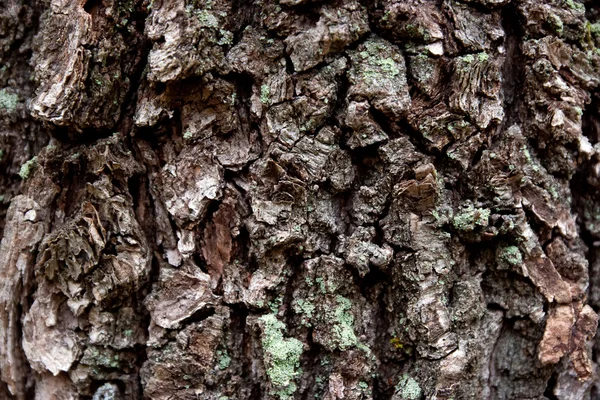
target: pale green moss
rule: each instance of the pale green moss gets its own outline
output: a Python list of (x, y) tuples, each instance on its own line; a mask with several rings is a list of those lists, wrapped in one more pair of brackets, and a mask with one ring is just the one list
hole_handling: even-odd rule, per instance
[(261, 92), (260, 99), (261, 103), (265, 104), (269, 103), (270, 89), (271, 88), (267, 85), (262, 85), (261, 88)]
[(277, 394), (280, 399), (287, 399), (292, 397), (297, 388), (295, 381), (296, 378), (301, 375), (300, 364), (300, 357), (302, 354), (302, 343), (298, 340), (294, 338), (284, 338), (283, 333), (285, 329), (285, 324), (277, 319), (276, 314), (266, 314), (259, 319), (264, 323), (264, 329), (262, 343), (265, 355), (265, 364), (268, 376)]
[(489, 217), (491, 212), (489, 209), (475, 208), (471, 204), (453, 217), (452, 224), (455, 229), (462, 231), (472, 231), (478, 227), (478, 226), (483, 227), (487, 226)]
[(5, 89), (1, 89), (0, 92), (0, 108), (2, 108), (12, 112), (16, 109), (18, 102), (19, 98), (16, 94), (10, 93)]
[(420, 399), (422, 395), (422, 391), (417, 381), (411, 377), (407, 375), (403, 375), (400, 379), (398, 383), (395, 388), (397, 393), (399, 393), (403, 399), (411, 400), (415, 400)]
[(24, 163), (21, 167), (19, 173), (19, 177), (20, 175), (21, 179), (25, 180), (29, 177), (31, 173), (35, 168), (37, 164), (37, 156), (36, 156)]

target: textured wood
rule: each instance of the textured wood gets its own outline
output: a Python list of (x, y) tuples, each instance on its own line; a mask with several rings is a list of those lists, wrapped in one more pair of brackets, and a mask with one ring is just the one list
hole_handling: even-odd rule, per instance
[(0, 0), (0, 230), (0, 398), (45, 400), (212, 399), (594, 399), (599, 397), (597, 315), (600, 304), (600, 98), (600, 7), (592, 1), (564, 0), (153, 0)]

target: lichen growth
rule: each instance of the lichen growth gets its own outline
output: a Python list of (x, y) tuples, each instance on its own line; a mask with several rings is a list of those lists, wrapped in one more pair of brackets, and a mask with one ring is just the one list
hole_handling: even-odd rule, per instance
[(554, 14), (550, 14), (547, 18), (547, 21), (549, 25), (553, 30), (555, 32), (560, 35), (563, 33), (564, 27), (563, 21), (562, 21), (560, 17)]
[(315, 305), (311, 302), (307, 300), (302, 299), (298, 299), (293, 305), (294, 311), (295, 312), (302, 315), (302, 324), (306, 326), (310, 326), (309, 322), (312, 317), (315, 310)]
[(94, 346), (92, 346), (87, 348), (81, 360), (81, 364), (87, 365), (102, 366), (106, 368), (111, 368), (115, 369), (121, 367), (121, 358), (119, 354), (113, 350)]
[(368, 79), (373, 81), (382, 78), (386, 75), (392, 76), (396, 76), (400, 74), (400, 70), (397, 65), (396, 61), (391, 58), (378, 59), (375, 57), (371, 57), (368, 59), (368, 63), (363, 70), (362, 73), (364, 79)]
[(317, 277), (315, 280), (318, 286), (319, 290), (321, 294), (325, 294), (327, 291), (325, 285), (325, 283), (322, 277)]
[(268, 104), (269, 102), (270, 91), (270, 87), (267, 85), (262, 85), (261, 87), (260, 102), (264, 104)]
[(471, 54), (467, 54), (469, 55), (462, 56), (458, 58), (461, 62), (466, 63), (472, 63), (475, 59), (473, 55)]
[(399, 68), (397, 66), (396, 62), (391, 58), (384, 58), (386, 59), (381, 59), (376, 61), (376, 64), (380, 66), (382, 70), (388, 73), (393, 76), (397, 76), (400, 72)]
[(333, 317), (334, 323), (332, 331), (333, 335), (333, 340), (340, 350), (344, 350), (350, 347), (355, 346), (358, 342), (353, 326), (354, 324), (354, 317), (350, 311), (352, 304), (350, 300), (342, 296), (338, 295), (336, 298), (337, 307), (335, 308)]
[(428, 31), (422, 26), (413, 23), (409, 23), (405, 25), (403, 30), (407, 37), (410, 39), (420, 40), (425, 41), (429, 41), (431, 37)]
[(453, 217), (452, 224), (454, 228), (460, 231), (472, 231), (479, 227), (484, 227), (488, 225), (488, 219), (490, 215), (491, 211), (488, 209), (480, 208), (476, 208), (469, 204), (469, 206)]
[(415, 79), (420, 82), (425, 82), (430, 79), (434, 72), (434, 67), (433, 63), (431, 59), (425, 55), (420, 54), (411, 59), (411, 71)]
[(600, 23), (589, 24), (590, 33), (594, 36), (600, 37)]
[(0, 108), (6, 109), (7, 110), (11, 112), (15, 110), (17, 106), (19, 98), (18, 95), (11, 93), (8, 92), (6, 88), (0, 90)]
[(396, 392), (400, 394), (403, 399), (412, 400), (416, 400), (422, 397), (422, 391), (417, 381), (413, 378), (405, 374), (400, 379), (398, 383), (395, 388)]
[(233, 44), (234, 37), (233, 33), (224, 29), (219, 29), (219, 33), (221, 37), (217, 43), (217, 44), (222, 45), (228, 45)]
[(220, 25), (216, 17), (211, 13), (205, 10), (201, 10), (203, 11), (198, 12), (197, 16), (202, 26), (212, 28), (216, 28)]
[(228, 354), (227, 351), (223, 351), (219, 350), (218, 352), (217, 350), (218, 362), (218, 368), (221, 370), (227, 369), (231, 363), (231, 359)]
[(565, 0), (565, 2), (566, 6), (573, 10), (580, 11), (585, 11), (585, 6), (582, 4), (574, 0)]
[(276, 318), (275, 314), (268, 314), (261, 317), (260, 319), (264, 324), (262, 343), (265, 355), (265, 363), (267, 374), (277, 394), (280, 399), (287, 399), (291, 397), (297, 388), (295, 380), (301, 373), (300, 367), (300, 357), (302, 354), (302, 342), (294, 338), (284, 338), (283, 333), (285, 329), (285, 324)]
[(36, 156), (24, 163), (21, 167), (19, 173), (19, 177), (20, 175), (21, 179), (26, 180), (34, 169), (37, 164), (37, 156)]
[(522, 263), (522, 256), (519, 250), (516, 246), (508, 246), (501, 249), (499, 253), (500, 259), (505, 262), (512, 266), (516, 266)]

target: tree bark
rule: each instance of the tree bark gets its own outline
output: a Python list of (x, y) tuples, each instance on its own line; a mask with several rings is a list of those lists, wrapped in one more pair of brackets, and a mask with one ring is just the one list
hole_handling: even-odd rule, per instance
[(0, 399), (74, 400), (79, 399), (351, 399), (600, 399), (596, 335), (600, 294), (600, 7), (594, 1), (563, 0), (0, 0), (0, 184)]

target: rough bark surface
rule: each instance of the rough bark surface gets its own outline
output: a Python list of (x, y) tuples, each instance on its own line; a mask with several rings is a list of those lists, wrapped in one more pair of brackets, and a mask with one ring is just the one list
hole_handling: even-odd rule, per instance
[(600, 6), (589, 0), (0, 0), (0, 251), (0, 399), (72, 400), (381, 399), (600, 399), (598, 314), (600, 299)]

